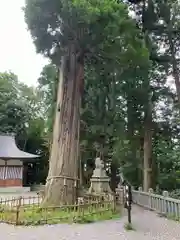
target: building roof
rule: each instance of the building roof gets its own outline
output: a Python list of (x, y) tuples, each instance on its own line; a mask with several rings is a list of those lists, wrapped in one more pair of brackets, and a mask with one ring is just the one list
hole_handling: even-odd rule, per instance
[(0, 135), (0, 159), (9, 160), (15, 159), (24, 160), (37, 158), (40, 156), (32, 154), (31, 154), (20, 150), (16, 145), (15, 141), (15, 137), (12, 135), (7, 135), (3, 134), (5, 135)]

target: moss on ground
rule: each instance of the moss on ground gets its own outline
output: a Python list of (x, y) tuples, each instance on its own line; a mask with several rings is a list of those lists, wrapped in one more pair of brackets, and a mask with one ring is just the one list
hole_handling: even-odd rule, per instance
[(135, 229), (131, 223), (126, 223), (124, 226), (125, 230), (130, 231), (135, 231)]

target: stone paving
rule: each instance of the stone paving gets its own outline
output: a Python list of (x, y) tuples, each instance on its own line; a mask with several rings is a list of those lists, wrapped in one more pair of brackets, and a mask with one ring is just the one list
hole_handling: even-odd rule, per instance
[(135, 231), (126, 231), (124, 228), (124, 224), (127, 220), (127, 215), (118, 220), (113, 220), (102, 222), (90, 224), (82, 225), (73, 224), (73, 225), (64, 224), (51, 226), (29, 227), (16, 227), (4, 224), (0, 224), (0, 235), (2, 240), (63, 240), (180, 240), (180, 223), (173, 221), (157, 216), (157, 214), (149, 211), (144, 210), (136, 206), (133, 206), (132, 220)]

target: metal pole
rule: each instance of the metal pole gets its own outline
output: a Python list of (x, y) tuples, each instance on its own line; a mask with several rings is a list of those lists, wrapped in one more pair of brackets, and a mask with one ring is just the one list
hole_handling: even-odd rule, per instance
[(127, 210), (128, 210), (128, 223), (131, 224), (131, 206), (129, 206)]
[(127, 210), (128, 216), (128, 223), (131, 224), (131, 212), (132, 196), (131, 188), (130, 184), (129, 184), (126, 182), (124, 182), (124, 191), (125, 197), (124, 195), (125, 199), (125, 203), (124, 206)]

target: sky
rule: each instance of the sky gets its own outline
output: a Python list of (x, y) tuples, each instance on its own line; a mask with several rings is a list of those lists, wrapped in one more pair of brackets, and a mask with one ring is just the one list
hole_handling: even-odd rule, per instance
[(27, 26), (24, 20), (24, 15), (22, 9), (25, 3), (25, 0), (0, 0), (0, 72), (7, 71), (11, 71), (17, 75), (19, 80), (30, 86), (33, 85), (37, 85), (37, 80), (44, 65), (48, 63), (47, 59), (43, 58), (43, 56), (36, 53), (35, 47), (31, 38), (30, 34), (27, 29)]

